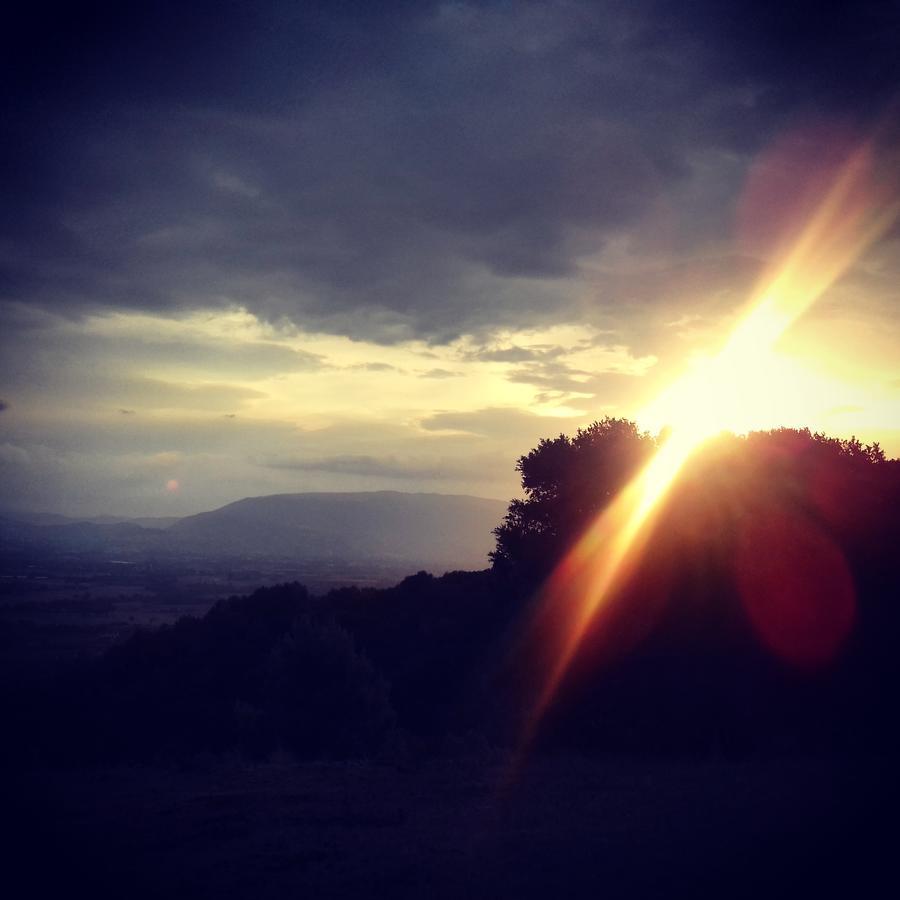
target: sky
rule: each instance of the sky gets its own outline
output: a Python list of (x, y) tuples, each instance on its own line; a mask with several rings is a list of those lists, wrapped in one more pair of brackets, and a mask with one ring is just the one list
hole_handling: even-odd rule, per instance
[[(80, 515), (184, 515), (250, 496), (279, 492), (384, 489), (473, 494), (507, 499), (517, 493), (516, 459), (539, 441), (609, 415), (630, 417), (655, 432), (666, 418), (645, 414), (668, 385), (721, 347), (817, 182), (815, 178), (866, 139), (876, 147), (872, 196), (891, 189), (878, 173), (900, 168), (900, 4), (893, 2), (628, 2), (260, 3), (83, 4), (63, 10), (23, 6), (8, 19), (2, 38), (0, 184), (0, 507)], [(900, 230), (895, 223), (880, 234), (781, 340), (746, 427), (804, 426), (900, 451)]]

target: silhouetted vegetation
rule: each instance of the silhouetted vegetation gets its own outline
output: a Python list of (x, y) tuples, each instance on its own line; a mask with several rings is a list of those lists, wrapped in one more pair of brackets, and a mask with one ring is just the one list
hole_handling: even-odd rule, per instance
[(498, 544), (491, 556), (495, 568), (533, 583), (548, 575), (565, 550), (595, 515), (602, 510), (650, 457), (658, 444), (649, 434), (640, 432), (635, 424), (623, 419), (606, 418), (577, 432), (573, 439), (562, 434), (555, 438), (541, 440), (537, 447), (518, 460), (516, 468), (520, 475), (525, 498), (513, 500), (503, 521), (494, 531)]
[(203, 618), (185, 617), (156, 629), (141, 629), (96, 661), (69, 668), (64, 679), (51, 686), (37, 717), (33, 704), (24, 709), (32, 752), (35, 744), (48, 757), (93, 761), (127, 759), (183, 758), (192, 754), (240, 748), (251, 758), (281, 747), (303, 757), (366, 755), (375, 752), (394, 719), (384, 680), (357, 650), (351, 637), (331, 618), (315, 611), (304, 586), (289, 584), (218, 602)]
[[(886, 459), (880, 448), (791, 428), (737, 438), (726, 434), (707, 444), (688, 462), (661, 508), (639, 565), (587, 633), (541, 729), (542, 739), (580, 747), (631, 752), (725, 753), (776, 752), (893, 752), (899, 740), (895, 719), (887, 713), (900, 678), (896, 647), (900, 617), (900, 570), (894, 550), (900, 537), (900, 463)], [(583, 526), (647, 459), (653, 442), (629, 423), (607, 419), (569, 439), (546, 441), (519, 462), (526, 499), (514, 502), (499, 529), (495, 567), (526, 593), (559, 562)], [(550, 638), (540, 630), (524, 643), (525, 650), (514, 664), (514, 680), (525, 685), (534, 680), (531, 670), (551, 665), (541, 651)], [(590, 467), (598, 470), (597, 484), (591, 488)]]
[[(900, 748), (893, 707), (900, 676), (897, 650), (900, 588), (900, 462), (886, 459), (880, 448), (788, 428), (741, 438), (726, 435), (708, 443), (688, 462), (659, 512), (640, 564), (587, 633), (535, 735), (539, 744), (597, 752), (694, 755), (890, 753)], [(342, 588), (316, 598), (294, 583), (217, 603), (205, 616), (138, 633), (97, 660), (11, 694), (6, 704), (7, 753), (82, 760), (145, 759), (236, 749), (253, 758), (281, 748), (303, 757), (351, 757), (377, 754), (387, 743), (439, 749), (457, 736), (474, 735), (479, 742), (514, 747), (534, 708), (536, 693), (549, 665), (542, 626), (543, 582), (580, 532), (650, 457), (658, 442), (627, 421), (607, 419), (577, 433), (542, 442), (519, 462), (525, 497), (514, 501), (499, 528), (492, 569), (435, 576), (420, 571), (391, 589)]]

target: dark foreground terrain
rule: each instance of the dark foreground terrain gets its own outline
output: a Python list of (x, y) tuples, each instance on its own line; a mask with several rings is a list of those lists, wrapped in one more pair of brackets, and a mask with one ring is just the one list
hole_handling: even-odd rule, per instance
[(888, 896), (896, 877), (892, 779), (880, 765), (815, 761), (751, 762), (626, 762), (558, 756), (530, 762), (514, 777), (502, 760), (462, 755), (405, 765), (368, 763), (210, 762), (190, 768), (128, 767), (100, 770), (31, 772), (18, 778), (13, 803), (3, 807), (11, 843), (5, 883), (14, 875), (19, 896), (149, 897), (505, 897)]
[[(235, 573), (172, 585), (104, 569), (96, 597), (72, 574), (40, 572), (9, 584), (0, 642), (0, 801), (4, 828), (0, 897), (399, 898), (864, 898), (897, 896), (898, 639), (900, 466), (873, 447), (788, 430), (714, 444), (684, 471), (633, 571), (583, 631), (560, 679), (553, 683), (590, 585), (592, 555), (573, 569), (568, 547), (654, 444), (627, 423), (608, 419), (575, 436), (546, 442), (520, 462), (527, 498), (509, 505), (489, 571), (410, 575), (390, 588), (347, 586), (319, 593), (295, 581), (218, 599)], [(510, 765), (524, 739), (531, 751)]]

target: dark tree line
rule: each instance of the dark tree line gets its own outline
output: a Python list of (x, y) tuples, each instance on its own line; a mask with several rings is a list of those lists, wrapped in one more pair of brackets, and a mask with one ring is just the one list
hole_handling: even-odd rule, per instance
[(155, 629), (141, 629), (97, 660), (70, 667), (17, 703), (21, 727), (31, 730), (31, 753), (86, 761), (170, 759), (198, 753), (239, 749), (254, 758), (281, 747), (302, 757), (349, 757), (372, 754), (395, 719), (384, 678), (357, 649), (351, 636), (330, 616), (322, 614), (301, 584), (286, 584), (216, 603), (203, 618), (186, 617)]

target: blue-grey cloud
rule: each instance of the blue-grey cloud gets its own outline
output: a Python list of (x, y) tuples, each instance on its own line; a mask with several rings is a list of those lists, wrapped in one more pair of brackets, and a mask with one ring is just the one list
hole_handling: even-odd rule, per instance
[(384, 372), (393, 371), (397, 372), (402, 371), (397, 367), (391, 364), (380, 362), (369, 362), (365, 363), (355, 364), (349, 367), (350, 369), (374, 372)]
[(539, 351), (532, 348), (524, 348), (516, 346), (506, 348), (496, 349), (483, 349), (471, 352), (467, 357), (474, 360), (493, 362), (507, 362), (516, 363), (534, 360), (539, 358), (543, 355)]
[(430, 369), (421, 373), (419, 377), (430, 379), (443, 379), (461, 377), (463, 373), (438, 367)]
[[(869, 121), (900, 87), (899, 21), (896, 3), (786, 1), (779, 4), (608, 0), (601, 2), (344, 4), (263, 2), (249, 6), (164, 3), (146, 7), (98, 2), (52, 16), (20, 6), (4, 27), (0, 169), (5, 201), (0, 217), (0, 298), (66, 312), (115, 307), (167, 310), (240, 303), (262, 316), (357, 337), (450, 339), (460, 332), (614, 312), (632, 288), (598, 279), (596, 309), (588, 313), (565, 284), (581, 274), (581, 259), (628, 231), (663, 199), (677, 197), (690, 214), (677, 231), (688, 247), (723, 231), (749, 155), (786, 127), (811, 114)], [(715, 164), (716, 178), (696, 178)]]
[(421, 426), (430, 432), (462, 432), (484, 438), (511, 440), (524, 449), (532, 442), (547, 434), (571, 424), (576, 421), (573, 417), (547, 418), (520, 409), (507, 407), (488, 407), (469, 411), (453, 412), (449, 411), (437, 412), (423, 419)]
[(505, 462), (495, 458), (474, 460), (468, 457), (451, 459), (447, 458), (406, 457), (361, 455), (331, 455), (333, 456), (304, 458), (295, 456), (277, 457), (265, 459), (260, 464), (268, 468), (308, 472), (325, 472), (346, 475), (356, 475), (379, 478), (383, 477), (405, 481), (435, 480), (440, 481), (460, 481), (489, 480), (497, 475), (501, 464), (505, 470), (498, 474), (507, 474)]

